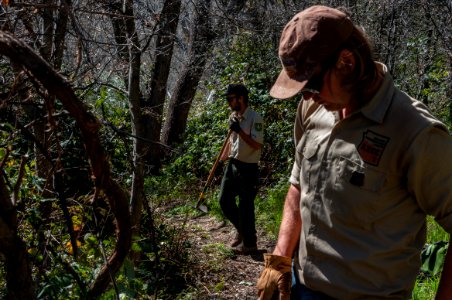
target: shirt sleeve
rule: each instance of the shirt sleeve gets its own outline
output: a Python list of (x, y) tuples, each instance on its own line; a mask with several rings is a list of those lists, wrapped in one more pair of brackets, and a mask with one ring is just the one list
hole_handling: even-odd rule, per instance
[(407, 154), (410, 163), (407, 171), (408, 187), (409, 192), (413, 194), (422, 210), (427, 214), (434, 216), (436, 221), (448, 232), (452, 234), (452, 138), (443, 128), (435, 127), (430, 127), (421, 132), (411, 146)]
[(263, 118), (257, 113), (256, 112), (253, 124), (253, 126), (251, 129), (251, 135), (252, 139), (261, 144), (265, 143), (264, 142), (264, 125)]
[(289, 179), (289, 181), (292, 185), (299, 186), (300, 186), (300, 179), (299, 181), (300, 170), (299, 166), (296, 161), (295, 161), (292, 168), (291, 175)]
[(294, 127), (294, 143), (296, 147), (295, 152), (295, 158), (291, 173), (289, 180), (290, 183), (296, 186), (300, 186), (300, 182), (301, 162), (302, 156), (301, 158), (301, 153), (298, 145), (302, 137), (304, 132), (302, 124), (302, 107), (304, 103), (302, 99), (298, 105), (297, 112)]

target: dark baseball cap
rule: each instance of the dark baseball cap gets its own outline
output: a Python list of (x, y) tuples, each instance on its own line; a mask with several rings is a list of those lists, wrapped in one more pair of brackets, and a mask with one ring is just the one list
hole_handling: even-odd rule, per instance
[(308, 8), (295, 15), (286, 25), (281, 35), (278, 53), (283, 67), (282, 71), (269, 92), (273, 98), (286, 99), (294, 96), (302, 90), (317, 68), (320, 65), (336, 52), (341, 45), (349, 38), (353, 31), (354, 26), (350, 18), (343, 12), (337, 9), (324, 6), (316, 5)]
[(232, 95), (241, 96), (246, 96), (248, 95), (248, 91), (246, 87), (242, 84), (229, 84), (226, 91), (223, 95), (224, 96)]

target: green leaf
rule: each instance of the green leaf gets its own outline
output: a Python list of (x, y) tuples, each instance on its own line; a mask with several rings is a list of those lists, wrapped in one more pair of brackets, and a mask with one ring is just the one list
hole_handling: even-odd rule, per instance
[(142, 250), (142, 249), (139, 243), (135, 242), (133, 243), (132, 244), (131, 249), (135, 252), (141, 252)]
[(421, 270), (422, 272), (429, 273), (434, 276), (441, 272), (445, 257), (448, 249), (449, 243), (444, 241), (440, 241), (433, 244), (427, 244), (423, 250), (421, 254), (422, 263)]

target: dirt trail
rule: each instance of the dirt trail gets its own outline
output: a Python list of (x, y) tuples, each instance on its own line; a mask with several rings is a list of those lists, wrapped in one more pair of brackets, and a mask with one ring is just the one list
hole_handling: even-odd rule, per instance
[(223, 222), (212, 216), (207, 215), (203, 215), (196, 218), (187, 219), (186, 227), (186, 231), (193, 248), (197, 249), (199, 255), (197, 259), (200, 265), (205, 265), (205, 272), (199, 272), (199, 287), (205, 290), (204, 294), (199, 296), (195, 299), (257, 299), (256, 284), (258, 278), (263, 268), (263, 254), (272, 250), (275, 243), (265, 236), (265, 234), (258, 229), (258, 253), (250, 255), (236, 255), (231, 252), (229, 245), (234, 238), (235, 232), (232, 225), (228, 222)]

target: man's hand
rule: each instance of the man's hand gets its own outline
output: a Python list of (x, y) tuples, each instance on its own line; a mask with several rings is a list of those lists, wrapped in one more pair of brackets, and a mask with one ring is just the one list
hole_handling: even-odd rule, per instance
[(229, 122), (229, 126), (230, 130), (235, 131), (233, 132), (239, 133), (241, 129), (238, 119), (234, 117), (235, 118), (232, 118)]
[(265, 268), (261, 274), (257, 284), (258, 294), (259, 300), (270, 300), (279, 293), (279, 298), (275, 299), (285, 300), (289, 300), (292, 280), (291, 273), (291, 258), (269, 254), (264, 254)]

